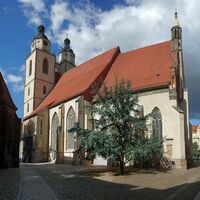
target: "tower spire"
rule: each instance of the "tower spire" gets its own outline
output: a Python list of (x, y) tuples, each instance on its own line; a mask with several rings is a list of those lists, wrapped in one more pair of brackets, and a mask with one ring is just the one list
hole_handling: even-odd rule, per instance
[(178, 14), (176, 9), (175, 11), (175, 15), (173, 23), (171, 30), (171, 34), (172, 40), (175, 39), (181, 39), (182, 37), (182, 29), (179, 22), (178, 18)]
[(180, 24), (178, 18), (178, 13), (176, 9), (175, 11), (175, 15), (172, 28), (175, 27), (180, 27)]

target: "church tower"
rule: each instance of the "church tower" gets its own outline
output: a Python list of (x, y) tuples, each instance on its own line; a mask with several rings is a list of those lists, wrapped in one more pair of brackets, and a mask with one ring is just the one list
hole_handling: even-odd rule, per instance
[(24, 117), (28, 116), (43, 100), (51, 90), (53, 88), (55, 81), (55, 70), (56, 60), (55, 55), (51, 54), (51, 44), (49, 40), (45, 34), (45, 27), (41, 25), (41, 26), (38, 27), (38, 33), (33, 39), (31, 46), (31, 52), (27, 59), (26, 60), (25, 69), (25, 73), (24, 106)]
[(171, 68), (171, 76), (170, 95), (170, 99), (177, 99), (177, 106), (179, 106), (179, 105), (183, 99), (183, 95), (185, 84), (184, 71), (183, 62), (182, 43), (182, 29), (179, 22), (177, 14), (177, 12), (175, 12), (175, 16), (173, 24), (171, 30), (172, 51), (173, 60), (173, 64)]
[(68, 37), (64, 40), (64, 48), (62, 48), (59, 54), (59, 64), (57, 66), (57, 71), (61, 74), (62, 74), (74, 67), (75, 67), (75, 55), (73, 51), (70, 46), (70, 41)]

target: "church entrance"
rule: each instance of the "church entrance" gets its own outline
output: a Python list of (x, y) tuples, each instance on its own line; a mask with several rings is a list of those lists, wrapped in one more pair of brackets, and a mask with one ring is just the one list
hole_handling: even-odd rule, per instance
[(58, 142), (59, 126), (59, 119), (57, 114), (55, 113), (52, 120), (51, 129), (51, 143), (50, 154), (50, 158), (52, 162), (55, 162), (57, 158), (58, 146), (59, 146)]

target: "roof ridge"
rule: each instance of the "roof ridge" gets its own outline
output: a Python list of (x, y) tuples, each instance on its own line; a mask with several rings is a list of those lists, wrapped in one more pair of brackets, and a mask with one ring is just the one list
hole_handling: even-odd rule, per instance
[(147, 46), (140, 47), (132, 50), (129, 50), (125, 52), (121, 53), (123, 55), (130, 52), (137, 51), (149, 48), (159, 45), (166, 43), (171, 42), (171, 40), (166, 40), (168, 41), (160, 42), (155, 44), (151, 44)]

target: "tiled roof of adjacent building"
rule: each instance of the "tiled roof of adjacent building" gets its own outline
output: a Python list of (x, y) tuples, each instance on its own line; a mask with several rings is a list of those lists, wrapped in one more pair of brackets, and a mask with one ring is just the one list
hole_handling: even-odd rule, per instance
[(199, 125), (192, 125), (192, 131), (193, 133), (197, 133), (197, 128), (198, 130)]
[(114, 84), (116, 79), (123, 79), (130, 80), (132, 84), (132, 90), (137, 91), (155, 89), (159, 88), (168, 87), (170, 83), (170, 70), (172, 66), (173, 62), (171, 48), (171, 41), (165, 42), (149, 46), (124, 53), (120, 53), (120, 51), (118, 47), (110, 50), (93, 58), (82, 64), (70, 70), (63, 75), (53, 89), (40, 105), (36, 109), (30, 116), (26, 117), (27, 118), (36, 114), (45, 108), (53, 107), (63, 102), (65, 102), (75, 97), (82, 95), (88, 100), (91, 100), (92, 95), (91, 91), (94, 84), (100, 81), (104, 82), (109, 88)]
[(0, 71), (0, 105), (6, 105), (15, 109), (16, 111), (17, 109), (17, 108), (14, 103), (12, 99), (8, 89), (1, 73)]

